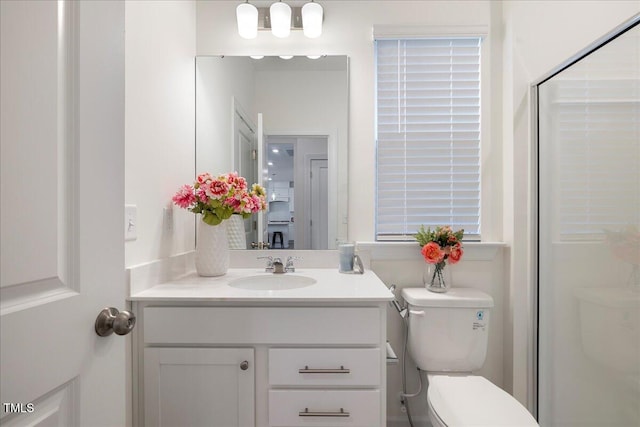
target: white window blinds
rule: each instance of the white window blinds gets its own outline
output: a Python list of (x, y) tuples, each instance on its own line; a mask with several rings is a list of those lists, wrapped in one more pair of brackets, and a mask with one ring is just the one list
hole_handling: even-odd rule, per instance
[(548, 83), (542, 94), (550, 98), (549, 116), (543, 117), (551, 122), (550, 137), (556, 161), (553, 171), (556, 186), (551, 193), (556, 199), (556, 235), (562, 240), (591, 239), (602, 236), (603, 230), (618, 231), (629, 225), (640, 226), (640, 85), (637, 80), (594, 80), (565, 80)]
[(465, 239), (480, 239), (480, 61), (481, 38), (445, 38), (376, 40), (377, 173), (376, 202), (376, 240), (398, 240), (411, 239), (421, 225), (434, 227), (448, 225), (455, 229), (465, 228)]

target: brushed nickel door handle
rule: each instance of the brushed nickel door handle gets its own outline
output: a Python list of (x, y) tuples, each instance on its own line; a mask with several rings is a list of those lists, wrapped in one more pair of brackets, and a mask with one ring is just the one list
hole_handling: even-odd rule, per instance
[(132, 331), (135, 326), (136, 320), (136, 316), (132, 313), (126, 310), (120, 311), (112, 307), (107, 307), (100, 312), (96, 319), (95, 326), (95, 330), (98, 335), (102, 337), (108, 336), (115, 332), (118, 335), (126, 335)]

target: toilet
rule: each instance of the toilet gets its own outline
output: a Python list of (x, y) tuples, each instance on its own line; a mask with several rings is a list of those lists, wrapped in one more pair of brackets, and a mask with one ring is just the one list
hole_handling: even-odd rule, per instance
[(445, 293), (433, 293), (424, 288), (404, 288), (401, 293), (409, 308), (409, 352), (418, 367), (427, 372), (429, 384), (427, 394), (429, 417), (434, 427), (497, 426), (521, 427), (538, 425), (532, 415), (513, 397), (486, 379), (472, 373), (483, 366), (487, 350), (490, 314), (493, 303), (491, 296), (473, 288), (453, 288)]

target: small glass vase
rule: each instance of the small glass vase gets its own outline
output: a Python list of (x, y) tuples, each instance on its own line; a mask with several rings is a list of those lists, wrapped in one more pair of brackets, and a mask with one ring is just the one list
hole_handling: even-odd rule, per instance
[(426, 263), (423, 273), (423, 282), (428, 291), (432, 292), (443, 293), (448, 291), (452, 286), (451, 269), (447, 264), (446, 261), (441, 261), (440, 263), (434, 264)]

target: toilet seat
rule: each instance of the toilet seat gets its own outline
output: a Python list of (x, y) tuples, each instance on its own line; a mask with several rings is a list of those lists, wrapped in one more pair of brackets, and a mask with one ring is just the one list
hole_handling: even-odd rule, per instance
[(437, 421), (443, 425), (452, 427), (481, 426), (489, 426), (493, 427), (504, 426), (515, 427), (538, 426), (537, 422), (529, 412), (513, 397), (483, 377), (472, 375), (464, 375), (428, 374), (429, 384), (427, 395), (429, 407)]

